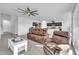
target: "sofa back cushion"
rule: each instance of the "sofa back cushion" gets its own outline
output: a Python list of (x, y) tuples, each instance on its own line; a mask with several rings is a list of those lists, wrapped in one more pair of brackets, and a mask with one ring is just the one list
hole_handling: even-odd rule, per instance
[[(54, 32), (52, 41), (53, 41), (58, 44), (68, 44), (69, 42), (69, 37), (68, 32), (61, 31), (58, 31)], [(65, 33), (65, 34), (64, 35), (64, 33)]]
[(69, 40), (67, 38), (59, 36), (54, 36), (52, 41), (53, 41), (58, 44), (68, 44), (69, 42)]
[(69, 38), (69, 33), (65, 31), (54, 31), (54, 34), (52, 35), (56, 35), (64, 37)]
[(32, 34), (43, 36), (45, 36), (47, 31), (45, 30), (47, 29), (37, 29), (39, 28), (35, 29), (32, 31)]

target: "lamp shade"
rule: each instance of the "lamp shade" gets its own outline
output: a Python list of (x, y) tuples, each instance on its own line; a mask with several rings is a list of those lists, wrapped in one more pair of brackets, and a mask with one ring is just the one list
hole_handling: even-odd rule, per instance
[(47, 28), (47, 24), (46, 21), (42, 21), (41, 26), (41, 28)]

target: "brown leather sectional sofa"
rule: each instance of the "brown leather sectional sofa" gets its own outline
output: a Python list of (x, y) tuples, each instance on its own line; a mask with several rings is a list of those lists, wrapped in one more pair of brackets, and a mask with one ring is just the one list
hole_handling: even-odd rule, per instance
[[(61, 54), (62, 54), (63, 51), (65, 56), (69, 50), (69, 33), (65, 31), (54, 31), (52, 38), (48, 38), (47, 35), (47, 30), (45, 29), (34, 29), (33, 31), (28, 33), (27, 36), (28, 39), (38, 42), (43, 44), (43, 47), (45, 54), (55, 54), (57, 50), (57, 55), (58, 53)], [(62, 46), (66, 48), (63, 50), (63, 48), (58, 46)], [(68, 47), (68, 48), (67, 49), (67, 47)], [(60, 53), (60, 52), (61, 52), (62, 53)]]
[(47, 35), (46, 37), (47, 31), (46, 29), (42, 29), (38, 28), (36, 29), (35, 29), (31, 32), (27, 33), (27, 38), (34, 41), (38, 42), (43, 44), (46, 40)]
[[(58, 48), (59, 45), (68, 46), (69, 46), (69, 33), (65, 31), (55, 31), (52, 37), (53, 38), (49, 38), (48, 41), (46, 41), (43, 47), (45, 54), (53, 54), (53, 51), (55, 55), (55, 50), (57, 49), (60, 51), (64, 50), (60, 47)], [(70, 49), (66, 47), (64, 47), (68, 49), (65, 49), (64, 53), (66, 50), (66, 52)], [(59, 49), (59, 48), (60, 48), (61, 49)]]

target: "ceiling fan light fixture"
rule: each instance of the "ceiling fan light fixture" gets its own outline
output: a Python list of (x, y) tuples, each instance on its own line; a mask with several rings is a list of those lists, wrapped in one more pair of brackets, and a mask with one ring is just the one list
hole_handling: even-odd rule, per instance
[(23, 11), (21, 12), (25, 15), (32, 16), (40, 15), (36, 12), (38, 12), (38, 10), (34, 10), (32, 11), (28, 6), (27, 9), (24, 10), (24, 9), (17, 8), (21, 11)]

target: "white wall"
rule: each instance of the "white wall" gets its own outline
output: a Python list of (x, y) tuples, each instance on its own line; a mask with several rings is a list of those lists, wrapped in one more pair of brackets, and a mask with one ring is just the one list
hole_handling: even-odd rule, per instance
[(1, 14), (1, 17), (2, 21), (5, 20), (9, 21), (9, 24), (3, 24), (3, 32), (8, 32), (17, 34), (22, 35), (27, 34), (29, 32), (29, 28), (32, 27), (32, 23), (35, 21), (37, 21), (38, 23), (38, 21), (33, 19), (29, 17), (29, 18), (21, 16), (16, 16), (4, 14)]
[(50, 19), (46, 22), (51, 22), (53, 20), (56, 22), (62, 22), (62, 30), (65, 31), (69, 31), (69, 29), (71, 26), (72, 19), (71, 18), (71, 12), (67, 12), (63, 14), (62, 14), (52, 17), (52, 19)]
[[(2, 31), (5, 32), (10, 32), (10, 28), (11, 20), (11, 16), (6, 14), (1, 13), (2, 26)], [(9, 23), (4, 23), (4, 21), (7, 21)]]
[(71, 17), (71, 13), (66, 13), (64, 18), (62, 20), (62, 30), (71, 31), (71, 27), (72, 23), (71, 25), (72, 20)]
[(13, 33), (18, 34), (18, 16), (11, 16), (11, 21), (10, 28), (10, 32)]
[(33, 20), (34, 22), (35, 20), (30, 18), (29, 16), (29, 18), (18, 16), (18, 34), (21, 35), (27, 34), (29, 32), (29, 28), (32, 27)]
[[(38, 18), (37, 20), (36, 20), (29, 17), (15, 16), (9, 15), (9, 16), (5, 14), (6, 15), (2, 15), (2, 19), (5, 20), (6, 19), (10, 21), (10, 24), (7, 28), (3, 27), (5, 28), (4, 31), (5, 32), (7, 32), (16, 33), (14, 34), (18, 33), (20, 35), (26, 34), (29, 30), (30, 27), (32, 27), (32, 22), (34, 21), (38, 21), (39, 22)], [(55, 21), (57, 22), (61, 22), (62, 20), (62, 28), (65, 32), (65, 29), (67, 32), (69, 27), (70, 29), (71, 23), (71, 13), (67, 12), (67, 13), (60, 15), (56, 17), (54, 18), (56, 18)], [(48, 21), (47, 20), (47, 22), (48, 22)]]
[[(38, 21), (39, 22), (38, 18), (37, 20), (36, 20), (29, 17), (28, 19), (28, 17), (24, 17), (18, 16), (18, 34), (21, 35), (26, 34), (29, 30), (29, 29), (32, 25), (33, 20), (34, 21)], [(71, 28), (71, 13), (69, 12), (62, 14), (56, 17), (54, 18), (56, 18), (55, 21), (58, 22), (62, 22), (62, 27), (63, 31), (69, 31), (69, 28)], [(50, 20), (46, 22), (52, 21)], [(42, 20), (41, 19), (41, 21), (42, 21)]]
[(69, 31), (69, 28), (71, 28), (71, 23), (72, 21), (71, 16), (71, 12), (67, 12), (63, 14), (58, 16), (56, 21), (58, 22), (62, 22), (62, 30), (65, 31)]
[(71, 21), (72, 23), (71, 16), (71, 12), (66, 12), (66, 13), (58, 15), (59, 16), (55, 16), (51, 19), (53, 20), (50, 20), (50, 19), (46, 22), (50, 22), (50, 21), (54, 20), (56, 22), (62, 22), (62, 30), (65, 31), (69, 31), (69, 28), (71, 28)]
[[(63, 31), (67, 31), (71, 32), (71, 23), (72, 21), (71, 16), (71, 12), (67, 12), (63, 14), (61, 14), (58, 16), (53, 17), (53, 19), (46, 22), (51, 22), (53, 20), (56, 22), (62, 22), (62, 29)], [(59, 31), (59, 29), (48, 29), (49, 38), (50, 37), (52, 37), (54, 31)]]
[[(5, 14), (1, 13), (2, 26), (3, 32), (4, 32), (17, 33), (18, 33), (18, 17), (16, 16)], [(8, 24), (2, 22), (4, 21), (6, 21), (4, 20), (8, 21)]]

